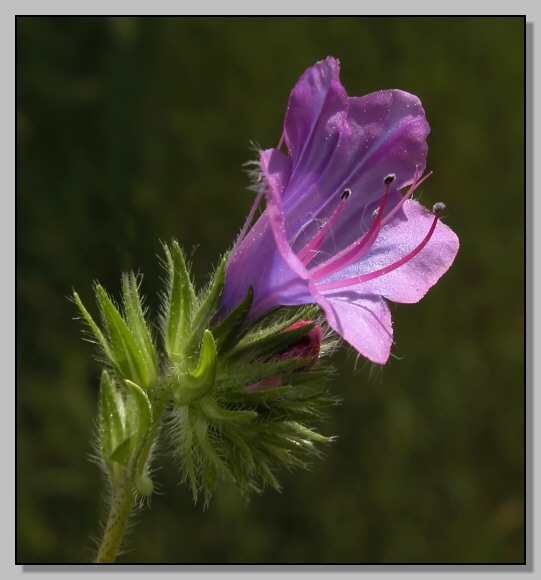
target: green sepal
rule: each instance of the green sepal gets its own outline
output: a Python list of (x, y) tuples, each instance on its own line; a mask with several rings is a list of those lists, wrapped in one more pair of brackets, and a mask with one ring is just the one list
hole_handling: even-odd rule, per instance
[(148, 387), (152, 379), (146, 364), (145, 358), (126, 322), (102, 286), (98, 284), (96, 288), (96, 295), (108, 334), (111, 351), (111, 362), (122, 378), (132, 380), (138, 384)]
[(152, 421), (152, 407), (149, 398), (142, 388), (130, 380), (125, 380), (124, 382), (128, 395), (126, 401), (126, 427), (129, 437), (133, 437), (132, 443), (132, 447), (134, 451), (138, 450), (143, 444)]
[(198, 402), (198, 408), (208, 420), (209, 422), (220, 423), (243, 423), (247, 421), (250, 421), (258, 417), (258, 412), (251, 410), (231, 410), (222, 408), (210, 397), (206, 397)]
[(219, 351), (223, 353), (231, 347), (237, 339), (251, 307), (253, 302), (253, 289), (251, 285), (245, 297), (242, 301), (231, 313), (212, 329), (217, 345)]
[(109, 376), (107, 372), (103, 370), (100, 386), (99, 426), (100, 438), (100, 451), (111, 480), (113, 486), (121, 480), (125, 469), (132, 465), (137, 451), (141, 446), (149, 427), (149, 405), (144, 403), (144, 399), (148, 400), (142, 389), (129, 381), (125, 381), (127, 393), (124, 397)]
[(145, 360), (145, 364), (148, 384), (152, 384), (155, 381), (157, 364), (157, 355), (153, 339), (145, 318), (141, 301), (139, 294), (137, 279), (132, 271), (130, 274), (124, 274), (122, 280), (123, 300), (124, 312), (127, 324)]
[(166, 245), (164, 249), (166, 256), (168, 272), (168, 288), (167, 301), (164, 316), (164, 340), (167, 354), (173, 360), (179, 361), (182, 356), (182, 351), (189, 332), (191, 319), (196, 297), (186, 264), (183, 251), (175, 240), (170, 251)]
[(77, 292), (73, 292), (73, 299), (82, 314), (85, 321), (88, 325), (97, 342), (101, 348), (105, 356), (109, 361), (113, 361), (113, 355), (109, 343), (104, 335), (84, 306)]
[(194, 420), (189, 406), (177, 407), (175, 411), (177, 420), (173, 423), (176, 447), (175, 454), (182, 462), (182, 478), (185, 483), (188, 483), (192, 491), (194, 501), (196, 501), (199, 488), (198, 476), (199, 472), (198, 455), (195, 451), (195, 430), (193, 427)]
[(301, 320), (315, 320), (320, 312), (320, 307), (314, 304), (310, 304), (301, 308), (295, 307), (282, 307), (266, 314), (257, 321), (259, 328), (258, 334), (271, 334), (282, 331), (292, 324)]
[[(220, 369), (219, 381), (221, 389), (220, 394), (225, 393), (230, 390), (227, 386), (241, 385), (247, 387), (267, 378), (276, 376), (285, 373), (289, 374), (298, 369), (305, 367), (310, 361), (306, 359), (301, 359), (292, 358), (288, 359), (258, 363), (237, 363), (226, 365)], [(234, 392), (237, 389), (230, 389)]]
[(117, 461), (115, 453), (125, 440), (124, 417), (124, 403), (121, 395), (112, 381), (108, 373), (104, 369), (101, 376), (100, 385), (99, 408), (99, 437), (100, 453), (110, 472), (112, 468), (109, 461)]
[(216, 451), (215, 444), (209, 435), (209, 426), (206, 420), (197, 417), (193, 423), (194, 429), (195, 440), (197, 447), (197, 454), (201, 453), (205, 459), (204, 467), (200, 465), (200, 475), (202, 487), (205, 493), (205, 500), (207, 504), (211, 496), (206, 491), (216, 488), (218, 478), (230, 474), (229, 470), (218, 452)]
[(240, 392), (228, 393), (223, 397), (225, 401), (236, 404), (244, 403), (250, 405), (263, 405), (277, 398), (282, 397), (287, 393), (290, 388), (289, 384), (285, 385), (266, 387), (259, 390), (252, 390), (246, 389)]
[(125, 383), (128, 393), (127, 417), (128, 427), (131, 432), (130, 440), (132, 448), (134, 483), (137, 490), (142, 496), (150, 496), (153, 490), (153, 482), (146, 471), (147, 467), (146, 463), (148, 448), (147, 436), (153, 419), (152, 407), (146, 392), (133, 382), (126, 380)]
[(209, 327), (211, 321), (215, 315), (218, 307), (225, 280), (226, 258), (224, 258), (217, 269), (209, 288), (191, 322), (190, 334), (183, 349), (186, 356), (190, 357), (197, 353), (199, 349), (203, 334)]
[(198, 364), (195, 370), (190, 373), (182, 373), (177, 378), (177, 383), (174, 389), (173, 394), (175, 402), (179, 405), (184, 405), (201, 398), (212, 388), (215, 382), (217, 366), (217, 351), (215, 342), (211, 331), (204, 330)]
[(295, 343), (316, 326), (315, 322), (309, 323), (290, 330), (284, 330), (293, 323), (288, 320), (286, 324), (279, 325), (278, 329), (270, 332), (267, 330), (250, 333), (243, 337), (228, 354), (228, 358), (235, 360), (249, 356), (250, 358), (263, 356), (269, 357), (284, 350), (289, 346)]
[(294, 425), (296, 431), (298, 435), (301, 440), (322, 443), (328, 443), (332, 441), (334, 437), (328, 437), (316, 432), (313, 430), (306, 427), (299, 423), (295, 422)]

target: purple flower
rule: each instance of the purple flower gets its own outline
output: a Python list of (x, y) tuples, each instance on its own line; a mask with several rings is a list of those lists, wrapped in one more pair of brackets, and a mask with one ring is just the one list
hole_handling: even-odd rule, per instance
[[(311, 67), (302, 75), (291, 93), (285, 117), (283, 140), (287, 149), (287, 155), (278, 148), (261, 151), (259, 162), (263, 185), (242, 231), (229, 256), (220, 312), (224, 315), (235, 307), (253, 286), (254, 299), (249, 322), (279, 306), (316, 303), (323, 309), (329, 325), (360, 353), (372, 361), (383, 364), (388, 360), (393, 339), (392, 322), (388, 302), (414, 303), (421, 299), (452, 264), (459, 246), (456, 234), (438, 219), (444, 204), (436, 204), (431, 212), (412, 199), (412, 194), (423, 180), (427, 150), (426, 137), (430, 130), (418, 97), (399, 90), (384, 90), (360, 97), (349, 97), (339, 80), (339, 62), (329, 57)], [(266, 198), (266, 209), (248, 230), (263, 194)]]

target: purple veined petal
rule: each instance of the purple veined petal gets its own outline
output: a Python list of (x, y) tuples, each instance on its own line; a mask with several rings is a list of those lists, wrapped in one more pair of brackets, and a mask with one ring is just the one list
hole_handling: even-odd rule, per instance
[(290, 159), (280, 151), (276, 149), (268, 149), (260, 152), (260, 166), (264, 180), (265, 188), (265, 192), (267, 187), (271, 187), (282, 197), (290, 179), (291, 169), (291, 164)]
[[(279, 306), (298, 305), (304, 304), (312, 301), (307, 281), (300, 278), (294, 273), (276, 249), (273, 237), (268, 226), (268, 222), (265, 215), (263, 220), (256, 223), (256, 226), (267, 221), (266, 228), (258, 227), (256, 231), (252, 229), (241, 245), (237, 248), (234, 261), (229, 261), (226, 270), (225, 282), (218, 314), (218, 320), (226, 315), (242, 301), (251, 285), (254, 293), (253, 305), (246, 322), (252, 322), (267, 312)], [(253, 231), (254, 237), (250, 236)]]
[[(418, 302), (451, 266), (459, 249), (459, 240), (455, 233), (445, 224), (438, 220), (431, 238), (417, 255), (398, 268), (377, 278), (355, 285), (348, 286), (351, 291), (355, 292), (381, 295), (395, 302), (404, 303)], [(404, 203), (402, 210), (383, 227), (371, 250), (357, 263), (335, 273), (320, 283), (352, 279), (375, 272), (400, 260), (413, 251), (422, 241), (434, 221), (434, 214), (415, 201), (409, 200)]]
[(300, 278), (290, 267), (277, 250), (266, 211), (260, 217), (253, 227), (231, 255), (226, 268), (225, 282), (218, 314), (218, 320), (242, 302), (251, 285), (254, 293), (253, 306), (246, 321), (251, 322), (267, 312), (279, 306), (295, 305), (304, 304), (311, 301), (307, 281)]
[(359, 191), (358, 196), (352, 195), (352, 211), (378, 200), (382, 193), (382, 179), (389, 174), (395, 174), (393, 189), (399, 190), (412, 183), (415, 177), (423, 174), (425, 168), (427, 149), (426, 138), (430, 130), (421, 103), (417, 97), (403, 91), (389, 90), (370, 94), (363, 97), (351, 98), (347, 123), (350, 131), (343, 133), (339, 142), (340, 154), (339, 163), (349, 171), (341, 178), (348, 184), (354, 194)]
[(339, 60), (329, 57), (306, 70), (297, 82), (290, 95), (284, 122), (284, 137), (293, 165), (302, 162), (305, 167), (317, 167), (322, 159), (317, 150), (317, 144), (334, 136), (338, 138), (339, 132), (347, 112), (348, 100), (346, 92), (339, 80)]
[[(370, 204), (376, 203), (383, 193), (382, 179), (391, 172), (397, 176), (392, 190), (394, 195), (402, 188), (412, 183), (415, 177), (423, 173), (426, 160), (426, 137), (429, 131), (423, 109), (418, 98), (404, 91), (392, 90), (373, 93), (364, 97), (349, 99), (348, 116), (340, 130), (340, 136), (335, 145), (323, 139), (311, 146), (327, 161), (316, 168), (302, 163), (292, 165), (291, 177), (284, 192), (284, 210), (287, 216), (287, 229), (292, 233), (300, 230), (307, 215), (313, 220), (324, 220), (332, 213), (341, 193), (346, 189), (350, 189), (352, 194), (348, 203), (349, 212), (344, 212), (343, 221), (351, 223), (351, 219), (359, 221)], [(351, 244), (358, 234), (350, 227), (336, 227), (334, 242), (339, 249)]]
[(376, 295), (361, 295), (348, 289), (342, 292), (338, 291), (319, 298), (318, 302), (324, 311), (329, 325), (356, 350), (374, 363), (383, 364), (387, 362), (393, 341), (393, 328), (389, 307), (384, 299)]
[(267, 199), (267, 207), (266, 211), (277, 248), (283, 259), (297, 276), (301, 279), (306, 280), (310, 277), (308, 271), (296, 254), (292, 250), (286, 229), (284, 210), (282, 200), (282, 192), (280, 189), (282, 158), (276, 154), (276, 150), (271, 150), (262, 151), (260, 157), (260, 165), (268, 186), (266, 191)]
[[(254, 306), (247, 320), (252, 321), (269, 310), (281, 305), (295, 305), (305, 303), (309, 295), (306, 282), (301, 281), (276, 250), (276, 244), (270, 226), (267, 209), (257, 220), (250, 230), (246, 232), (246, 223), (231, 252), (226, 269), (226, 280), (221, 301), (219, 316), (226, 314), (242, 301), (251, 285), (254, 291)], [(278, 150), (270, 149), (267, 155), (272, 158), (272, 171), (266, 177), (281, 195), (289, 177), (290, 160)], [(265, 190), (268, 186), (265, 181), (262, 185)], [(250, 215), (255, 212), (253, 206)]]

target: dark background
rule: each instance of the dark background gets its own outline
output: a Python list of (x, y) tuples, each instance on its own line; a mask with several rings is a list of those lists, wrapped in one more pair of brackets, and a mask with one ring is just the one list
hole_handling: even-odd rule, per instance
[(419, 304), (393, 306), (396, 356), (382, 370), (365, 363), (345, 347), (334, 357), (339, 371), (332, 390), (345, 399), (322, 426), (322, 432), (339, 436), (310, 472), (282, 473), (283, 493), (268, 490), (246, 506), (233, 487), (224, 483), (206, 511), (194, 504), (175, 467), (164, 454), (157, 459), (159, 492), (139, 515), (123, 562), (264, 563), (483, 563), (522, 562), (524, 551), (524, 19), (492, 17), (302, 18), (17, 18), (17, 559), (20, 563), (89, 561), (103, 510), (103, 482), (98, 468), (89, 460), (96, 412), (99, 369), (68, 296), (74, 287), (94, 314), (92, 283), (97, 279), (117, 296), (122, 270), (133, 269), (144, 272), (143, 290), (154, 313), (161, 287), (160, 242), (176, 237), (188, 253), (196, 247), (192, 271), (201, 286), (242, 225), (252, 199), (243, 163), (255, 157), (251, 140), (265, 148), (277, 145), (289, 92), (304, 69), (330, 54), (342, 60), (342, 81), (351, 96), (386, 88), (401, 88), (421, 97), (430, 125), (428, 168), (435, 173), (423, 186), (422, 201), (429, 207), (438, 200), (447, 203), (446, 221), (459, 235), (462, 247), (452, 268)]

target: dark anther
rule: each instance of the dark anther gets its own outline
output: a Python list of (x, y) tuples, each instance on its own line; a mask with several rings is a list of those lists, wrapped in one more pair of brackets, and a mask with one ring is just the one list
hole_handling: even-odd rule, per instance
[(389, 185), (395, 180), (396, 176), (395, 174), (389, 174), (383, 180), (385, 185)]
[(352, 191), (348, 188), (344, 190), (344, 191), (341, 195), (341, 199), (348, 199), (352, 192), (350, 192)]

